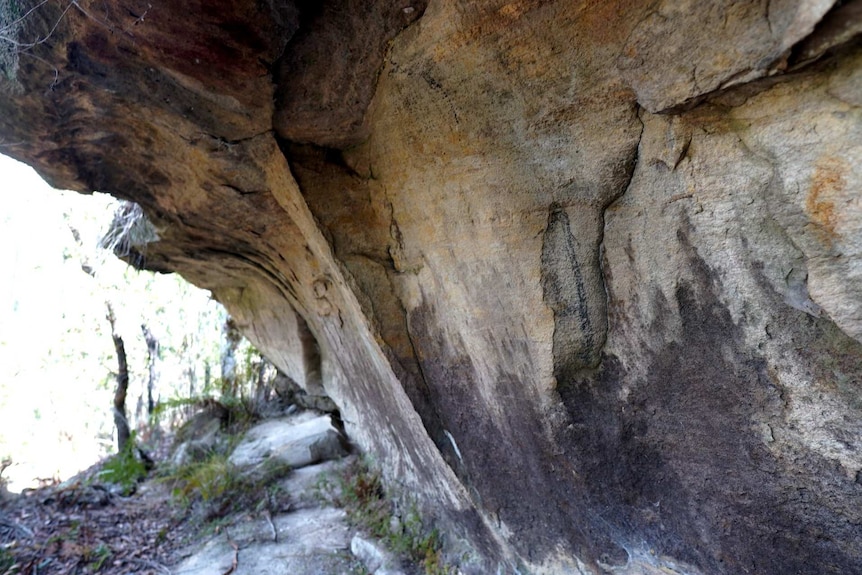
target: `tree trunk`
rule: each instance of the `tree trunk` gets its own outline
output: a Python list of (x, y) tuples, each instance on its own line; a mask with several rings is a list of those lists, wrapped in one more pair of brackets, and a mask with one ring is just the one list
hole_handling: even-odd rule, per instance
[(223, 397), (234, 397), (238, 396), (238, 379), (236, 353), (242, 336), (240, 334), (235, 322), (232, 318), (228, 318), (223, 326), (224, 342), (222, 349), (221, 363), (222, 389), (220, 390)]
[(266, 403), (269, 398), (271, 388), (270, 383), (266, 377), (267, 373), (268, 360), (263, 355), (259, 355), (259, 361), (257, 364), (257, 375), (254, 393), (255, 406), (261, 407)]
[(117, 429), (117, 438), (118, 452), (122, 452), (128, 442), (130, 435), (130, 429), (126, 414), (126, 398), (129, 380), (126, 352), (123, 340), (116, 330), (116, 320), (113, 309), (110, 303), (106, 301), (107, 311), (107, 318), (111, 326), (112, 337), (117, 355), (118, 364), (117, 383), (113, 401), (113, 413), (115, 425)]
[(147, 403), (148, 415), (151, 419), (155, 408), (154, 391), (158, 377), (157, 364), (159, 353), (159, 343), (145, 323), (141, 327), (146, 342), (148, 353), (148, 371), (147, 394)]

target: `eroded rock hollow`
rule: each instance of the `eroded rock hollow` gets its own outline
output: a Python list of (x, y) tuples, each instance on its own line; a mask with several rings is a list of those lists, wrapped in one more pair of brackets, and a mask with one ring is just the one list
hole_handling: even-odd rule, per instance
[(106, 192), (141, 204), (156, 232), (130, 254), (148, 269), (179, 272), (223, 301), (252, 341), (314, 393), (325, 392), (337, 403), (349, 433), (444, 527), (448, 553), (466, 573), (862, 574), (862, 44), (862, 3), (857, 0), (619, 1), (318, 0), (48, 0), (0, 1), (0, 150), (32, 165), (56, 187)]

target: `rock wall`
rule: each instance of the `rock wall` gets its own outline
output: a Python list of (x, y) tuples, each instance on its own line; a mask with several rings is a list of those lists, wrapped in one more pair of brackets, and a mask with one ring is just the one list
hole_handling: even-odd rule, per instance
[(862, 574), (862, 401), (862, 204), (862, 2), (811, 0), (724, 2), (462, 1), (386, 3), (373, 0), (164, 2), (35, 2), (32, 13), (1, 2), (0, 147), (33, 165), (56, 186), (109, 192), (142, 204), (160, 239), (135, 248), (149, 269), (180, 272), (225, 303), (254, 342), (316, 393), (321, 386), (336, 402), (350, 434), (382, 464), (392, 484), (413, 495), (445, 528), (449, 553), (467, 573)]

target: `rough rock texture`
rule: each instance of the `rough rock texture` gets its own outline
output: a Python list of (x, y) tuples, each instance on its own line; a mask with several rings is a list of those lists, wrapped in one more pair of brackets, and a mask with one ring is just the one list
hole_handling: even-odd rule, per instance
[[(331, 454), (339, 458), (311, 465), (297, 461), (293, 462), (305, 466), (292, 469), (288, 475), (275, 480), (267, 489), (278, 493), (283, 502), (275, 511), (267, 510), (261, 512), (262, 507), (219, 518), (221, 525), (213, 534), (211, 529), (196, 533), (198, 538), (191, 538), (177, 554), (176, 564), (170, 566), (170, 572), (179, 575), (223, 575), (228, 572), (237, 575), (334, 575), (354, 573), (361, 560), (359, 555), (351, 555), (351, 547), (356, 536), (356, 528), (351, 526), (344, 510), (333, 507), (321, 500), (319, 489), (321, 480), (331, 480), (356, 460), (356, 456), (341, 458), (339, 454)], [(245, 442), (235, 449), (230, 460), (245, 473), (253, 473), (259, 462), (249, 457)], [(249, 432), (259, 434), (269, 421), (256, 426)], [(377, 548), (376, 542), (368, 540), (368, 548)], [(283, 428), (285, 421), (274, 420)]]
[(263, 518), (253, 522), (249, 521), (233, 531), (226, 529), (195, 550), (189, 558), (172, 568), (171, 572), (180, 575), (222, 575), (228, 571), (237, 575), (286, 574), (328, 575), (350, 572), (349, 546), (351, 539), (351, 529), (347, 524), (343, 510), (331, 508), (301, 510), (289, 514), (273, 517), (271, 523)]
[(344, 440), (333, 424), (330, 416), (301, 417), (309, 413), (266, 421), (253, 427), (247, 432), (231, 454), (229, 462), (240, 467), (253, 467), (269, 461), (275, 461), (296, 468), (327, 460), (338, 458), (347, 454), (342, 444)]
[(154, 270), (177, 270), (225, 303), (244, 330), (293, 380), (335, 399), (348, 432), (444, 526), (450, 551), (468, 573), (862, 573), (862, 401), (862, 204), (862, 2), (814, 0), (684, 1), (438, 1), (394, 4), (372, 0), (325, 2), (225, 0), (158, 4), (134, 0), (50, 2), (22, 19), (0, 18), (5, 79), (0, 80), (1, 150), (35, 165), (56, 186), (109, 192), (141, 203), (160, 237), (127, 255)]
[(357, 534), (353, 536), (350, 543), (351, 553), (360, 560), (369, 574), (374, 575), (404, 575), (404, 572), (399, 569), (399, 563), (396, 557), (390, 552), (385, 549), (380, 543)]

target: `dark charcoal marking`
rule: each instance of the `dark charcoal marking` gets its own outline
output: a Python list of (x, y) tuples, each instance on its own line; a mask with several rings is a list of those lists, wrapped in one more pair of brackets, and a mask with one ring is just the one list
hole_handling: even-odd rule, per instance
[[(653, 355), (644, 381), (630, 381), (633, 388), (626, 402), (619, 400), (620, 383), (630, 378), (616, 358), (607, 356), (595, 378), (575, 380), (559, 388), (573, 425), (557, 439), (567, 447), (571, 463), (586, 480), (592, 513), (615, 526), (618, 541), (646, 542), (659, 553), (690, 563), (711, 574), (862, 574), (862, 512), (857, 505), (862, 487), (844, 476), (838, 466), (815, 453), (787, 448), (783, 457), (777, 458), (766, 449), (754, 427), (756, 421), (779, 416), (784, 408), (782, 393), (770, 376), (766, 362), (748, 351), (741, 327), (736, 325), (715, 291), (716, 276), (689, 245), (686, 235), (679, 233), (680, 242), (688, 251), (695, 282), (679, 285), (675, 294), (683, 330), (680, 334), (669, 333), (665, 326), (676, 323), (660, 316), (649, 329), (652, 337), (669, 342)], [(776, 328), (791, 331), (802, 348), (816, 347), (829, 324), (789, 309), (788, 315), (775, 317)], [(834, 333), (828, 348), (841, 351), (842, 369), (858, 382), (862, 372), (859, 345), (853, 342), (836, 343)], [(656, 293), (654, 309), (669, 315), (671, 308)], [(811, 356), (811, 365), (822, 364), (830, 355)], [(777, 298), (772, 309), (783, 309)]]
[(79, 42), (71, 42), (67, 48), (67, 52), (68, 66), (70, 70), (82, 75), (100, 78), (105, 78), (109, 75), (106, 67), (102, 64), (90, 58), (85, 49)]
[(600, 357), (595, 330), (589, 315), (589, 307), (584, 277), (577, 255), (575, 241), (568, 216), (563, 208), (553, 203), (550, 210), (547, 228), (543, 237), (542, 262), (542, 280), (544, 299), (553, 311), (555, 325), (553, 347), (555, 371), (558, 381), (570, 379), (580, 370), (596, 366)]
[[(463, 469), (456, 470), (478, 506), (507, 525), (514, 532), (510, 541), (523, 556), (536, 561), (557, 552), (561, 544), (587, 559), (604, 555), (609, 563), (621, 565), (629, 559), (626, 551), (614, 543), (606, 522), (593, 518), (584, 498), (585, 488), (574, 475), (572, 464), (560, 458), (559, 448), (548, 442), (540, 414), (534, 408), (536, 399), (530, 396), (527, 385), (517, 375), (501, 372), (496, 379), (495, 393), (502, 399), (495, 407), (504, 409), (502, 415), (489, 406), (479, 391), (481, 383), (475, 366), (456, 337), (443, 337), (438, 329), (435, 309), (426, 304), (412, 311), (409, 318), (410, 328), (431, 397), (445, 427), (454, 436), (464, 460)], [(528, 353), (511, 342), (501, 342), (501, 352), (515, 356)]]

